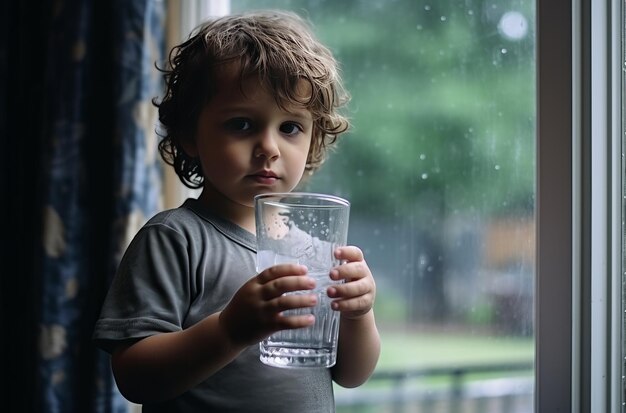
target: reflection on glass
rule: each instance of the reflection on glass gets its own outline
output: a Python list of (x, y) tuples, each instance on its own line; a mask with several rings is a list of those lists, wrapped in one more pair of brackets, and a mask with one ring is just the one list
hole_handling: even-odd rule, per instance
[(336, 388), (337, 412), (431, 411), (458, 412), (532, 412), (534, 343), (533, 339), (535, 110), (534, 1), (423, 0), (351, 1), (312, 0), (306, 1), (232, 0), (231, 12), (263, 8), (291, 9), (311, 19), (321, 40), (330, 46), (341, 63), (346, 84), (353, 97), (349, 113), (354, 127), (323, 167), (302, 189), (332, 193), (349, 199), (352, 203), (349, 242), (362, 248), (378, 282), (376, 312), (384, 349), (376, 373), (366, 385), (352, 390)]

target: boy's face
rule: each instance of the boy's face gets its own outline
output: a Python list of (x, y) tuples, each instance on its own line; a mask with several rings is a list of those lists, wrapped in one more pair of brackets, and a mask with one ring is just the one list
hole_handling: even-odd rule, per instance
[[(240, 89), (238, 72), (223, 70), (218, 80), (219, 87), (216, 94), (200, 113), (194, 142), (188, 144), (184, 147), (188, 154), (199, 157), (205, 178), (202, 199), (219, 204), (215, 207), (236, 208), (240, 206), (252, 207), (254, 195), (270, 192), (288, 192), (294, 189), (303, 175), (311, 142), (313, 123), (311, 113), (302, 107), (288, 107), (286, 111), (277, 105), (274, 97), (254, 78), (247, 78)], [(302, 91), (304, 101), (307, 91), (303, 84)]]

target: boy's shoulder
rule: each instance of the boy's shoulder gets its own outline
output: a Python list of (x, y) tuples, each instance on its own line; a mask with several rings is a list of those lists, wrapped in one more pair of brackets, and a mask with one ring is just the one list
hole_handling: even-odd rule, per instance
[(213, 226), (218, 225), (223, 225), (221, 218), (212, 214), (208, 211), (204, 210), (196, 199), (187, 199), (178, 207), (161, 211), (157, 213), (147, 221), (144, 227), (167, 227), (176, 231), (180, 230), (184, 230), (188, 228), (199, 228), (208, 225)]
[(192, 239), (197, 240), (210, 238), (211, 239), (226, 237), (249, 248), (253, 248), (255, 244), (255, 237), (240, 227), (212, 213), (201, 205), (197, 199), (187, 199), (181, 206), (159, 212), (147, 221), (142, 230), (148, 230), (152, 229), (172, 231), (178, 234), (187, 240)]
[(164, 210), (157, 213), (148, 220), (145, 225), (146, 227), (151, 226), (161, 225), (177, 227), (183, 225), (199, 221), (200, 217), (196, 214), (193, 211), (188, 205), (190, 200), (186, 200), (181, 206), (174, 208)]

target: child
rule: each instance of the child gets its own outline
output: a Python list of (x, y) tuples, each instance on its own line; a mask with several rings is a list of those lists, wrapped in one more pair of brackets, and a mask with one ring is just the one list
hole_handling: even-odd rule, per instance
[(190, 39), (173, 49), (166, 74), (167, 88), (164, 99), (157, 104), (164, 133), (158, 149), (188, 187), (203, 187), (198, 200), (189, 199), (178, 208), (157, 214), (139, 231), (126, 252), (104, 304), (94, 332), (95, 343), (112, 354), (112, 368), (120, 391), (129, 400), (143, 404), (144, 412), (334, 412), (332, 381), (349, 388), (366, 382), (377, 362), (381, 345), (372, 308), (377, 287), (360, 250), (352, 246), (338, 248), (334, 255), (345, 263), (330, 271), (330, 278), (347, 282), (328, 288), (333, 309), (341, 312), (337, 365), (329, 369), (285, 369), (266, 366), (259, 361), (259, 341), (277, 331), (307, 327), (314, 322), (313, 316), (284, 316), (282, 311), (315, 305), (316, 295), (282, 295), (292, 291), (313, 289), (314, 283), (303, 266), (292, 264), (277, 265), (255, 275), (255, 231), (253, 197), (259, 193), (292, 191), (306, 172), (312, 172), (322, 163), (326, 149), (349, 124), (336, 110), (347, 101), (332, 54), (314, 38), (303, 21), (291, 13), (263, 12), (225, 17), (204, 23)]

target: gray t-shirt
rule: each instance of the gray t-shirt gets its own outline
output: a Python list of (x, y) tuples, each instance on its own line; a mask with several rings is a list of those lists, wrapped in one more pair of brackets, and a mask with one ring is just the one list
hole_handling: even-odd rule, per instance
[[(243, 283), (255, 274), (255, 236), (241, 228), (212, 214), (201, 206), (197, 200), (188, 199), (181, 207), (157, 214), (138, 232), (124, 255), (104, 303), (100, 317), (95, 326), (94, 339), (96, 344), (110, 353), (121, 342), (167, 332), (174, 332), (190, 327), (207, 316), (223, 309)], [(258, 412), (279, 413), (334, 412), (334, 399), (330, 369), (284, 369), (267, 366), (260, 362), (258, 344), (249, 347), (233, 361), (199, 385), (174, 399), (163, 403), (144, 405), (143, 412)]]

